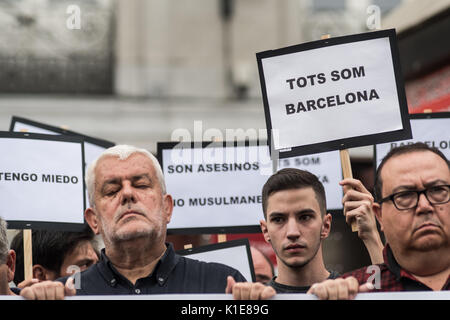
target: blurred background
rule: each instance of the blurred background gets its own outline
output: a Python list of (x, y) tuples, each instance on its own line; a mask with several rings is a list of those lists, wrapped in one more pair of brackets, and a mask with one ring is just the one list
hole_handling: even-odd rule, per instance
[[(62, 126), (86, 135), (145, 148), (155, 154), (157, 141), (170, 141), (173, 130), (184, 128), (193, 133), (194, 121), (201, 120), (203, 129), (265, 129), (265, 123), (255, 53), (319, 39), (324, 34), (338, 36), (396, 27), (410, 113), (450, 111), (450, 0), (115, 0), (0, 0), (0, 130), (7, 131), (13, 115), (57, 126)], [(325, 246), (325, 260), (329, 268), (342, 272), (370, 263), (369, 258), (357, 236), (349, 231), (342, 216), (337, 214), (333, 222), (333, 231)], [(369, 191), (373, 183), (372, 147), (350, 149), (354, 176), (362, 179)], [(186, 243), (198, 245), (216, 241), (215, 236), (169, 236), (178, 250)], [(251, 235), (252, 242), (274, 258), (270, 247), (264, 244), (258, 235)]]

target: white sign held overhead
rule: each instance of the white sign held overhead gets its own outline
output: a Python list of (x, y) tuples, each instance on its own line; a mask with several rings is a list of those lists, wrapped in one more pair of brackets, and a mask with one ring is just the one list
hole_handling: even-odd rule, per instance
[(407, 107), (403, 84), (398, 63), (394, 29), (375, 32), (327, 39), (275, 50), (262, 52), (257, 54), (268, 132), (273, 138), (273, 149), (279, 151), (282, 158), (372, 144), (376, 141), (391, 141), (409, 137), (410, 131), (407, 115)]
[(0, 201), (4, 204), (0, 209), (0, 216), (7, 220), (10, 228), (54, 229), (67, 230), (79, 230), (84, 221), (83, 215), (84, 209), (84, 171), (83, 167), (84, 159), (84, 150), (82, 140), (76, 137), (51, 136), (39, 134), (0, 132), (0, 148), (2, 156), (0, 160)]

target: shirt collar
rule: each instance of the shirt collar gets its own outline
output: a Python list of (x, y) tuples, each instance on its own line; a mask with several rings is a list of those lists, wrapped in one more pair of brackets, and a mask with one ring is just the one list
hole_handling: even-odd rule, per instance
[(389, 244), (386, 244), (384, 249), (383, 250), (383, 256), (384, 262), (387, 266), (390, 271), (395, 275), (397, 281), (401, 278), (402, 274), (402, 269), (396, 260), (390, 247)]
[[(171, 272), (175, 267), (179, 260), (180, 256), (175, 253), (172, 243), (166, 243), (167, 248), (164, 254), (155, 267), (154, 271), (147, 278), (152, 277), (154, 274), (156, 280), (161, 287), (167, 280)], [(97, 265), (101, 274), (105, 280), (110, 286), (115, 287), (117, 284), (117, 279), (121, 278), (127, 281), (127, 279), (121, 274), (117, 270), (113, 265), (107, 256), (104, 249), (102, 249), (99, 263)]]

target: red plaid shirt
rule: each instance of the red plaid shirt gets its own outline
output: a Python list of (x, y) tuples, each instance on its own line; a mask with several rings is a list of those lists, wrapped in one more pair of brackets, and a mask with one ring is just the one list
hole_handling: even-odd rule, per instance
[[(380, 273), (379, 277), (380, 283), (380, 289), (376, 288), (371, 292), (396, 291), (428, 291), (433, 290), (421, 282), (406, 270), (402, 269), (395, 259), (389, 245), (386, 245), (383, 252), (384, 263), (373, 266), (369, 266), (350, 272), (343, 274), (341, 278), (345, 278), (351, 276), (355, 277), (358, 281), (360, 285), (366, 283), (368, 280), (375, 285), (377, 285), (376, 280), (377, 275), (375, 274), (379, 269)], [(441, 290), (450, 290), (450, 273), (446, 282)]]

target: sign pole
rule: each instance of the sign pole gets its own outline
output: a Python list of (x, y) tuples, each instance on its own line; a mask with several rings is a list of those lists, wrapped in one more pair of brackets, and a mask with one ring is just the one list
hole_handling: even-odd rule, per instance
[[(24, 266), (24, 280), (30, 280), (33, 278), (32, 265), (33, 267), (32, 258), (32, 230), (30, 229), (23, 229), (23, 234)], [(28, 130), (22, 128), (21, 132), (28, 132)]]
[[(342, 149), (344, 150), (340, 150), (340, 156), (343, 175), (343, 179), (349, 178), (353, 178), (351, 164), (348, 149)], [(356, 221), (351, 221), (351, 226), (352, 232), (356, 232), (358, 231), (358, 227), (357, 226)], [(321, 38), (322, 40), (331, 38), (330, 34), (325, 34), (327, 35), (322, 35)]]
[(31, 280), (33, 277), (32, 264), (33, 266), (32, 259), (32, 230), (30, 229), (23, 229), (23, 238), (24, 260), (24, 279), (27, 280)]
[[(340, 155), (342, 170), (344, 179), (349, 178), (353, 178), (351, 164), (348, 149), (342, 149), (344, 150), (340, 150)], [(352, 232), (357, 232), (358, 228), (357, 224), (355, 220), (351, 221), (351, 226)]]

